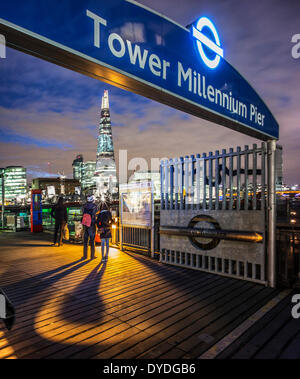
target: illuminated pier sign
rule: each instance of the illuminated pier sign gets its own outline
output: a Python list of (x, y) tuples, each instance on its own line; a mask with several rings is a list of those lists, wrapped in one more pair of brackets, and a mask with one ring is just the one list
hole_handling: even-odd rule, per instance
[(157, 13), (146, 8), (131, 0), (87, 0), (83, 1), (61, 0), (42, 1), (36, 0), (3, 0), (0, 4), (0, 33), (6, 36), (7, 45), (122, 88), (142, 95), (194, 115), (261, 139), (279, 138), (279, 126), (266, 105), (245, 79), (226, 61), (226, 54), (216, 25), (204, 15), (188, 28), (182, 26)]

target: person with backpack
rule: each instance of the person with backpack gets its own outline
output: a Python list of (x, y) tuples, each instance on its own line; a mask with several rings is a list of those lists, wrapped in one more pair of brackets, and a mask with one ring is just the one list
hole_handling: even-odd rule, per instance
[(58, 238), (58, 246), (63, 246), (62, 242), (63, 236), (63, 232), (68, 220), (67, 209), (64, 203), (64, 201), (63, 197), (59, 197), (57, 204), (53, 207), (51, 211), (51, 215), (55, 220), (54, 241), (52, 246), (56, 246), (57, 240)]
[[(108, 208), (107, 204), (103, 202), (101, 205), (100, 209), (100, 213), (98, 214), (97, 221), (97, 225), (101, 240), (102, 260), (105, 261), (109, 260), (108, 259), (109, 253), (109, 247), (110, 240), (112, 237), (111, 231), (112, 221), (112, 217), (111, 213), (108, 209)], [(104, 254), (105, 252), (105, 245), (106, 247), (106, 255)]]
[(95, 244), (96, 224), (96, 220), (97, 206), (95, 203), (95, 198), (92, 194), (92, 196), (87, 197), (87, 202), (83, 208), (83, 214), (81, 222), (84, 228), (84, 240), (83, 259), (88, 259), (88, 244), (91, 248), (91, 259), (95, 259)]

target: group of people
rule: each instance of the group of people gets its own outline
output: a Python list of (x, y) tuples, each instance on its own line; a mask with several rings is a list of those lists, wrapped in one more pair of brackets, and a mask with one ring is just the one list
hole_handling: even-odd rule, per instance
[[(101, 243), (102, 261), (107, 261), (109, 254), (110, 240), (112, 236), (111, 232), (112, 220), (112, 216), (106, 203), (102, 202), (98, 208), (95, 197), (93, 195), (87, 197), (87, 201), (82, 210), (82, 218), (81, 222), (83, 226), (83, 255), (82, 259), (88, 259), (88, 246), (90, 246), (91, 254), (91, 259), (95, 259), (95, 242), (96, 232), (100, 234)], [(55, 220), (54, 239), (53, 246), (62, 246), (63, 235), (68, 219), (66, 206), (62, 197), (60, 197), (56, 205), (52, 208), (51, 215)]]

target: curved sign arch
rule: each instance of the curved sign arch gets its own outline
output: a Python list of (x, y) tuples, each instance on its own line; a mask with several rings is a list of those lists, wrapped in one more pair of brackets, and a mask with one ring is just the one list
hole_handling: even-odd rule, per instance
[(188, 29), (132, 0), (88, 0), (77, 2), (70, 0), (52, 0), (48, 2), (37, 0), (12, 0), (0, 2), (0, 32), (6, 37), (7, 45), (62, 66), (152, 99), (191, 114), (208, 120), (262, 140), (279, 139), (279, 126), (269, 109), (248, 82), (226, 61), (221, 39), (215, 25), (205, 17), (200, 18)]

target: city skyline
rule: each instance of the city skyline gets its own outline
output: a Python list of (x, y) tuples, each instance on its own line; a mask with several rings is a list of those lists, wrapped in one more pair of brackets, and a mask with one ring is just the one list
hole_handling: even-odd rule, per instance
[[(101, 94), (106, 88), (110, 93), (111, 111), (116, 157), (118, 168), (118, 150), (128, 150), (129, 159), (134, 157), (151, 158), (175, 157), (212, 151), (248, 144), (259, 143), (256, 139), (241, 135), (228, 129), (194, 117), (147, 99), (13, 50), (7, 48), (7, 58), (0, 60), (0, 134), (0, 167), (15, 165), (23, 165), (28, 168), (29, 177), (49, 176), (49, 161), (53, 176), (64, 170), (68, 177), (72, 177), (72, 161), (77, 154), (83, 154), (86, 160), (96, 160), (95, 142), (97, 138)], [(189, 24), (202, 15), (208, 15), (216, 24), (225, 48), (226, 59), (250, 82), (273, 112), (280, 125), (280, 143), (283, 147), (284, 167), (284, 182), (291, 184), (300, 182), (300, 172), (297, 163), (300, 158), (299, 139), (297, 132), (299, 114), (298, 107), (299, 77), (300, 61), (291, 57), (291, 36), (300, 32), (297, 28), (297, 14), (300, 9), (300, 5), (291, 0), (284, 3), (274, 0), (270, 8), (270, 2), (255, 2), (250, 5), (232, 0), (225, 2), (215, 1), (211, 2), (190, 0), (175, 8), (170, 1), (142, 0), (140, 2), (184, 25)]]

